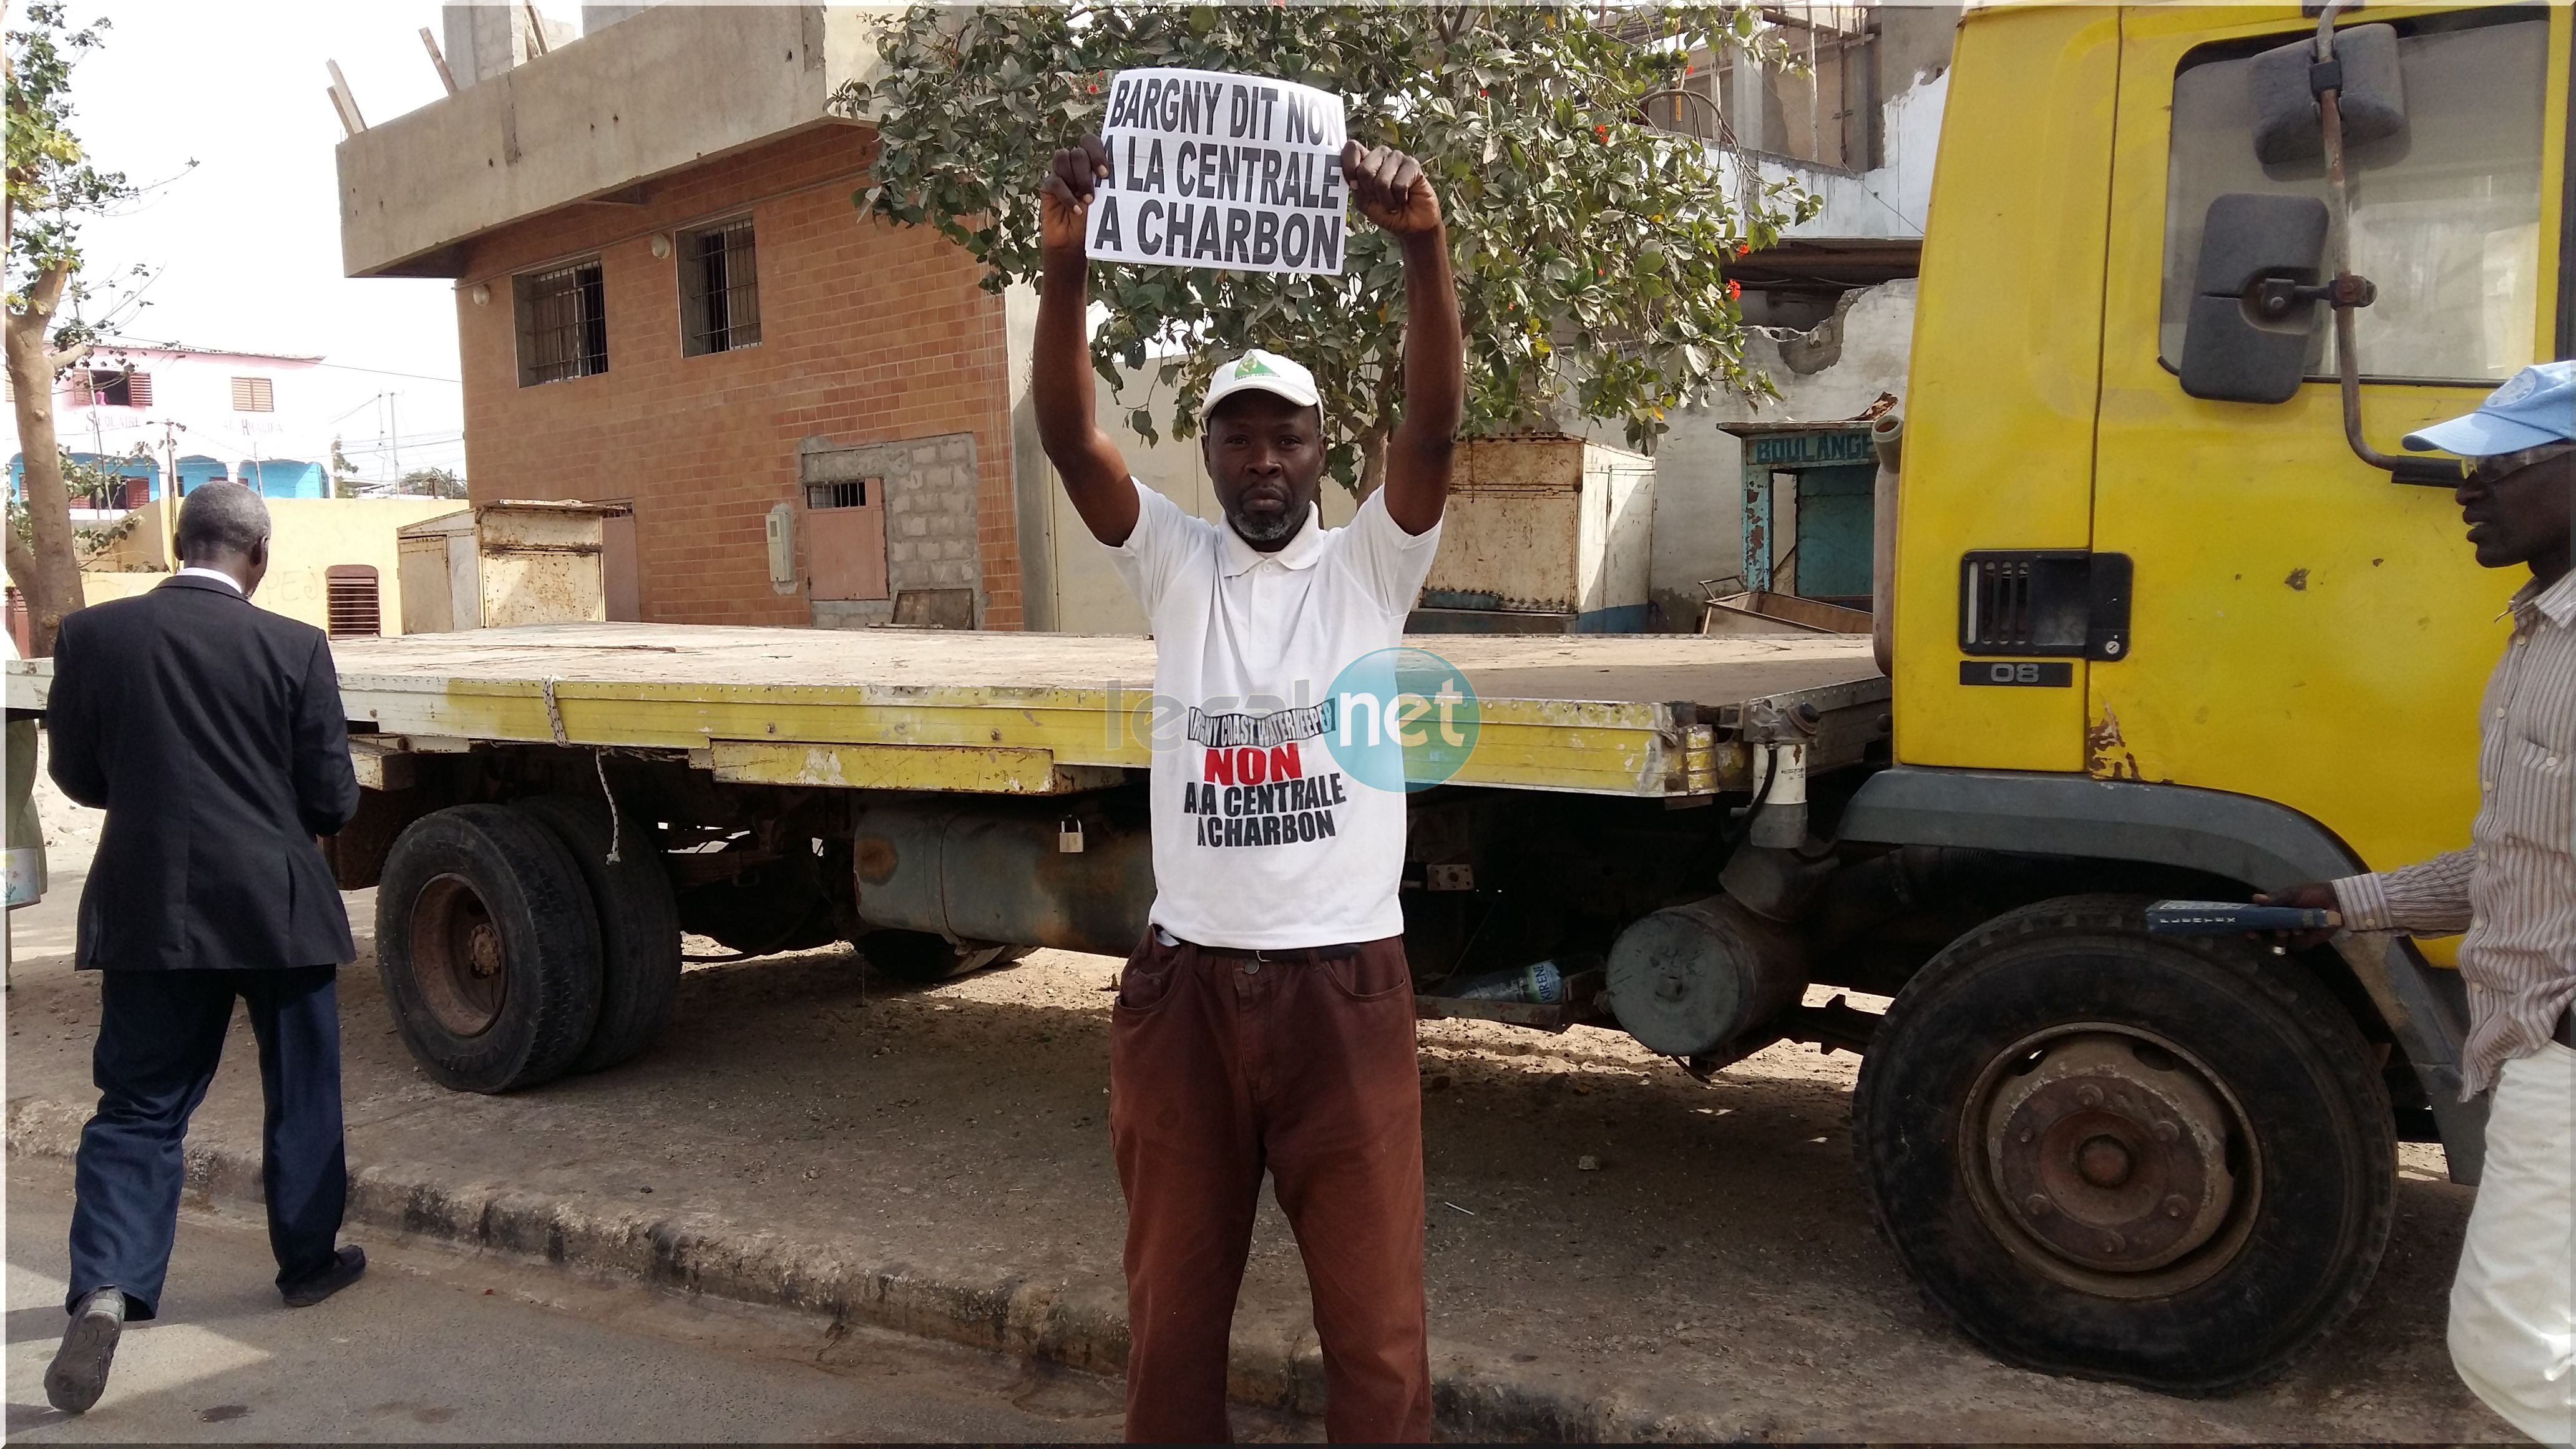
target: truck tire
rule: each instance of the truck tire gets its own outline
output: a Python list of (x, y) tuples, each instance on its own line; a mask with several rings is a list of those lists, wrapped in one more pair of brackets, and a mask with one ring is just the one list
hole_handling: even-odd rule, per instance
[(531, 815), (500, 806), (476, 804), (441, 809), (410, 824), (392, 846), (379, 887), (377, 945), (379, 973), (399, 1032), (413, 1055), (434, 1079), (453, 1089), (494, 1094), (536, 1085), (564, 1072), (590, 1039), (599, 1009), (602, 970), (599, 932), (590, 895), (571, 852)]
[(657, 833), (650, 822), (621, 817), (623, 840), (617, 864), (608, 864), (613, 816), (603, 799), (553, 794), (514, 802), (544, 825), (571, 851), (596, 909), (603, 969), (598, 1016), (590, 1040), (568, 1070), (578, 1075), (628, 1062), (652, 1044), (668, 1024), (682, 971), (681, 937), (675, 893), (661, 861)]
[(2394, 1209), (2395, 1145), (2391, 1106), (2368, 1043), (2329, 990), (2298, 964), (2242, 940), (2148, 937), (2137, 898), (2090, 896), (2050, 900), (2003, 915), (1949, 946), (1907, 984), (1870, 1042), (1854, 1099), (1854, 1148), (1878, 1226), (1934, 1307), (1996, 1356), (2018, 1365), (2192, 1395), (2228, 1392), (2270, 1376), (2328, 1335), (2358, 1303), (2383, 1255)]

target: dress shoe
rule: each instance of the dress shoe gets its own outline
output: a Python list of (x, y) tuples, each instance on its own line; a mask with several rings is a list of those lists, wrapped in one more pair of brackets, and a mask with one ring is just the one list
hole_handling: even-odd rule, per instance
[(356, 1281), (366, 1270), (366, 1258), (362, 1248), (354, 1244), (338, 1248), (331, 1266), (282, 1290), (286, 1305), (290, 1307), (308, 1307), (319, 1303)]
[(43, 1379), (48, 1400), (55, 1409), (71, 1414), (86, 1413), (103, 1394), (125, 1318), (126, 1306), (122, 1292), (110, 1286), (87, 1293), (74, 1309), (65, 1336)]

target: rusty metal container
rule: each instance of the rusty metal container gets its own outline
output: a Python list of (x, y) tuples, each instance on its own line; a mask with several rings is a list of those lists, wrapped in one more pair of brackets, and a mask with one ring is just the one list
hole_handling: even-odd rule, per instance
[(1574, 632), (1640, 632), (1647, 626), (1655, 464), (1647, 457), (1556, 433), (1468, 439), (1458, 449), (1441, 542), (1422, 600), (1425, 609), (1572, 615)]
[(401, 528), (396, 534), (404, 633), (458, 631), (489, 627), (606, 620), (607, 612), (602, 560), (605, 520), (629, 513), (626, 504), (505, 500)]

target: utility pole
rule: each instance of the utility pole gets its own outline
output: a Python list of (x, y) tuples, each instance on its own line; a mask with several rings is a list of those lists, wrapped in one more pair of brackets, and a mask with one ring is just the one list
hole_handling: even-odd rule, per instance
[(176, 433), (185, 430), (185, 425), (172, 419), (165, 418), (162, 425), (164, 429), (165, 486), (163, 490), (163, 508), (155, 542), (176, 569), (175, 538), (175, 524), (180, 498), (180, 480), (177, 466)]
[(392, 426), (390, 432), (391, 464), (395, 482), (395, 492), (399, 495), (403, 476), (399, 460), (399, 443), (398, 392), (387, 392), (389, 418)]

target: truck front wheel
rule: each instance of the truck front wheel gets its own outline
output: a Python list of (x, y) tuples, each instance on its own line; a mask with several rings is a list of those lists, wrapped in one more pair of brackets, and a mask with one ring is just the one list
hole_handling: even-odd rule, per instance
[(399, 1032), (415, 1058), (432, 1077), (451, 1089), (495, 1093), (539, 1084), (565, 1071), (590, 1040), (599, 1011), (602, 979), (600, 935), (589, 893), (573, 855), (547, 828), (520, 811), (494, 805), (465, 805), (439, 810), (411, 823), (391, 846), (379, 886), (376, 946), (379, 974)]
[(1986, 1348), (2014, 1364), (2194, 1395), (2227, 1391), (2266, 1377), (2321, 1340), (2357, 1305), (2384, 1251), (2393, 1212), (2395, 1149), (2391, 1109), (2369, 1045), (2327, 989), (2298, 964), (2243, 941), (2147, 937), (2138, 899), (2075, 896), (2010, 912), (1948, 947), (1903, 989), (1869, 1047), (1855, 1097), (1854, 1145), (1879, 1227), (1935, 1307)]

